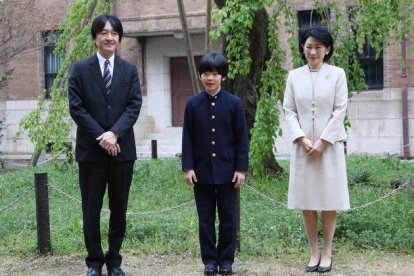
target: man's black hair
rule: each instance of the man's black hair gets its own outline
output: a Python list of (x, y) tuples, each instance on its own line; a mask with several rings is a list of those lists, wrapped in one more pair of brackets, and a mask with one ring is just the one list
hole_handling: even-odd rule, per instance
[(95, 18), (92, 24), (91, 30), (91, 34), (94, 41), (95, 40), (97, 35), (104, 29), (106, 22), (109, 22), (113, 28), (115, 32), (117, 32), (119, 36), (119, 41), (121, 41), (123, 34), (123, 27), (121, 22), (117, 16), (106, 14), (101, 14)]

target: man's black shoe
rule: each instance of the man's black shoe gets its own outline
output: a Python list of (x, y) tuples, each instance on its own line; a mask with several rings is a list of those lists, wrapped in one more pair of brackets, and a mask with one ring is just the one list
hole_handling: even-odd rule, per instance
[(125, 274), (121, 268), (119, 267), (111, 267), (109, 268), (108, 269), (108, 276), (125, 276)]
[(216, 274), (217, 272), (217, 265), (213, 264), (206, 264), (205, 267), (204, 271), (204, 275), (212, 276)]
[(232, 275), (232, 268), (231, 264), (222, 264), (224, 265), (220, 265), (219, 272), (220, 275)]
[(86, 276), (101, 276), (102, 274), (102, 269), (97, 267), (92, 267), (94, 266), (90, 267), (89, 268), (87, 272), (86, 271)]

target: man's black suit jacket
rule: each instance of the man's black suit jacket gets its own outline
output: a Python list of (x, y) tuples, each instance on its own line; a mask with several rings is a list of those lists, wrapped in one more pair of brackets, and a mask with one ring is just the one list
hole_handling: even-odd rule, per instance
[(135, 65), (129, 63), (116, 56), (114, 60), (114, 69), (109, 97), (106, 93), (98, 60), (96, 55), (75, 63), (71, 71), (68, 86), (68, 93), (70, 114), (77, 125), (76, 148), (76, 161), (94, 161), (94, 162), (106, 160), (109, 156), (107, 152), (99, 146), (99, 142), (95, 139), (107, 131), (113, 131), (119, 134), (118, 142), (122, 152), (115, 158), (119, 161), (128, 161), (136, 159), (136, 148), (133, 127), (138, 118), (142, 102), (139, 79)]
[(243, 107), (240, 98), (222, 89), (216, 96), (211, 96), (204, 91), (195, 95), (190, 97), (186, 106), (184, 117), (182, 148), (182, 170), (193, 169), (199, 183), (212, 184), (222, 184), (231, 182), (235, 171), (247, 171), (248, 167), (248, 139), (246, 122)]

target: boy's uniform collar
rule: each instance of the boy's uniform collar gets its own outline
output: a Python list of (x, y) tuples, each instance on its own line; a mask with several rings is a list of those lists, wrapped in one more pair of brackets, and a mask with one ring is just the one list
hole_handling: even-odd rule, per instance
[(215, 100), (219, 99), (221, 94), (222, 94), (221, 92), (221, 88), (219, 91), (212, 95), (210, 94), (206, 91), (204, 91), (207, 96), (209, 100)]

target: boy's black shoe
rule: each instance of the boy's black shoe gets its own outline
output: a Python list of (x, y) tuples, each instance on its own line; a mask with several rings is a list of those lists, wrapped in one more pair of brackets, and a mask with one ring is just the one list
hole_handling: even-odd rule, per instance
[(216, 275), (217, 271), (217, 265), (210, 263), (209, 263), (205, 265), (204, 274), (205, 275), (211, 276)]
[(224, 275), (232, 275), (232, 268), (231, 264), (222, 264), (224, 265), (220, 265), (219, 274)]
[(98, 267), (91, 266), (90, 268), (89, 266), (87, 273), (86, 271), (86, 276), (101, 276), (102, 274), (102, 269)]

